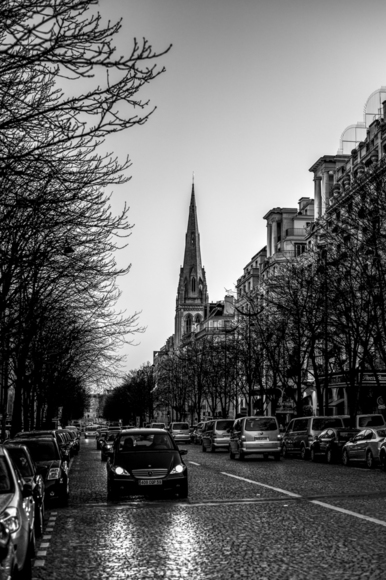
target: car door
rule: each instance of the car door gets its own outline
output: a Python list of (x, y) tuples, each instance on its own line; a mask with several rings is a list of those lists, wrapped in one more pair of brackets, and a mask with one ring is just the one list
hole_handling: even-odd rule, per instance
[(370, 441), (375, 438), (375, 435), (372, 429), (366, 429), (364, 433), (363, 441), (362, 442), (358, 449), (358, 460), (362, 461), (366, 461), (366, 454), (368, 449), (372, 447), (369, 445)]
[(364, 439), (366, 431), (361, 431), (358, 435), (354, 437), (352, 442), (348, 447), (349, 459), (354, 461), (358, 461), (360, 457), (361, 451), (365, 446), (365, 439)]

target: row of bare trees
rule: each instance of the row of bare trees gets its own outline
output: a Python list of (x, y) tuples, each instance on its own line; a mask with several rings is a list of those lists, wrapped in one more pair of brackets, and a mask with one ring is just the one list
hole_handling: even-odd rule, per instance
[(116, 55), (114, 43), (122, 22), (104, 24), (95, 8), (97, 0), (9, 0), (0, 5), (0, 346), (3, 430), (6, 420), (7, 392), (14, 391), (12, 432), (38, 426), (56, 415), (60, 407), (66, 407), (66, 416), (82, 415), (90, 383), (107, 381), (115, 375), (119, 358), (116, 351), (138, 331), (137, 316), (117, 313), (115, 307), (118, 296), (117, 279), (129, 271), (130, 266), (119, 268), (114, 258), (115, 251), (124, 248), (131, 230), (126, 204), (118, 216), (111, 211), (110, 200), (112, 188), (128, 181), (129, 158), (121, 161), (107, 149), (109, 135), (146, 122), (153, 110), (137, 96), (142, 87), (164, 71), (156, 67), (156, 59), (167, 51), (156, 53), (145, 39), (140, 45), (136, 40), (128, 55)]
[[(278, 402), (291, 401), (297, 416), (313, 413), (308, 396), (315, 389), (318, 414), (329, 414), (340, 399), (352, 418), (359, 412), (376, 412), (383, 407), (386, 393), (386, 163), (380, 162), (355, 181), (349, 190), (343, 191), (324, 216), (313, 224), (312, 243), (304, 254), (297, 259), (272, 263), (265, 273), (258, 290), (247, 295), (247, 303), (230, 327), (221, 329), (176, 351), (167, 352), (156, 362), (157, 386), (155, 392), (156, 402), (174, 411), (178, 419), (188, 416), (200, 419), (203, 400), (207, 402), (212, 414), (219, 411), (223, 417), (228, 416), (231, 406), (241, 396), (246, 400), (249, 413), (263, 412), (271, 402), (271, 412), (275, 412)], [(340, 396), (331, 397), (333, 386), (340, 389)]]

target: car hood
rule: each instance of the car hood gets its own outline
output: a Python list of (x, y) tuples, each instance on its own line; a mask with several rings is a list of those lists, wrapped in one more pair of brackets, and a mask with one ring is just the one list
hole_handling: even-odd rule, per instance
[(176, 451), (166, 451), (162, 452), (126, 453), (117, 454), (115, 457), (114, 464), (130, 470), (137, 469), (160, 468), (165, 468), (169, 470), (175, 465), (181, 463), (180, 454)]

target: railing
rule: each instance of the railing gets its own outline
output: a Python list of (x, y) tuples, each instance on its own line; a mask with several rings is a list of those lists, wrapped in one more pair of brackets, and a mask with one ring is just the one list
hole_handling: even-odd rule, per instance
[(288, 228), (290, 229), (286, 229), (286, 237), (293, 236), (305, 237), (306, 233), (306, 229), (304, 228)]

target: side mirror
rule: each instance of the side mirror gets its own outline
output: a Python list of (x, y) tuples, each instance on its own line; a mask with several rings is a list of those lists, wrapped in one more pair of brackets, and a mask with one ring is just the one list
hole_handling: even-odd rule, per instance
[(187, 455), (188, 451), (187, 449), (181, 449), (180, 451), (180, 455)]

